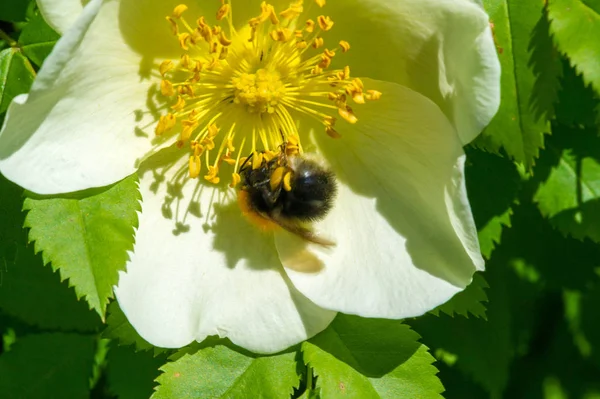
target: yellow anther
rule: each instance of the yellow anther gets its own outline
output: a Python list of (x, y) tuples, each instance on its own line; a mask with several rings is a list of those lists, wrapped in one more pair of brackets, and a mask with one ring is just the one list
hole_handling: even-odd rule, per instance
[(166, 115), (160, 116), (159, 121), (155, 129), (155, 133), (156, 135), (160, 135), (167, 131), (168, 131), (174, 127), (176, 123), (176, 119), (174, 115), (170, 113)]
[(180, 96), (178, 96), (177, 101), (171, 108), (172, 109), (176, 111), (178, 111), (184, 108), (186, 104), (185, 100)]
[(319, 26), (323, 31), (327, 31), (331, 29), (333, 27), (334, 23), (329, 16), (325, 16), (321, 15), (317, 19)]
[(190, 58), (188, 54), (184, 54), (183, 56), (182, 54), (180, 61), (180, 65), (184, 68), (189, 68), (190, 64)]
[(204, 147), (201, 145), (195, 140), (190, 142), (190, 146), (193, 152), (194, 156), (201, 156), (204, 151)]
[(322, 73), (323, 71), (321, 67), (318, 66), (320, 65), (315, 65), (311, 70), (311, 74), (316, 75), (318, 75)]
[(204, 176), (205, 179), (210, 182), (214, 184), (218, 184), (220, 181), (219, 177), (217, 177), (218, 172), (218, 168), (215, 166), (209, 166), (208, 169), (209, 169), (207, 175)]
[(162, 80), (160, 85), (161, 93), (163, 96), (167, 96), (167, 97), (175, 95), (175, 93), (173, 85), (169, 80)]
[(271, 38), (275, 41), (287, 42), (291, 37), (292, 36), (292, 32), (290, 29), (286, 28), (280, 28), (270, 32), (270, 34)]
[(220, 44), (224, 46), (228, 46), (231, 45), (232, 41), (226, 37), (224, 32), (221, 32), (219, 36), (219, 40)]
[(221, 20), (229, 14), (230, 10), (230, 5), (228, 4), (222, 4), (222, 5), (217, 12), (216, 17), (216, 18), (219, 22)]
[(312, 47), (316, 49), (317, 49), (323, 46), (324, 44), (324, 40), (322, 37), (319, 37), (315, 38), (312, 44)]
[(310, 33), (311, 33), (314, 31), (315, 23), (312, 19), (308, 19), (305, 23), (305, 30)]
[(341, 138), (341, 135), (331, 126), (326, 126), (326, 128), (325, 130), (327, 135), (334, 139)]
[(167, 15), (166, 19), (169, 23), (171, 27), (171, 32), (172, 30), (173, 35), (178, 35), (179, 29), (178, 31), (178, 26), (176, 22), (172, 17), (168, 16)]
[(165, 60), (163, 61), (162, 61), (159, 67), (160, 74), (163, 76), (169, 71), (174, 68), (173, 62), (170, 60)]
[(352, 82), (357, 88), (361, 90), (364, 89), (364, 84), (360, 78), (354, 78)]
[(302, 2), (298, 2), (298, 3), (292, 5), (287, 9), (283, 11), (279, 14), (282, 18), (287, 19), (293, 19), (297, 17), (302, 14), (303, 10)]
[(284, 190), (289, 192), (290, 191), (292, 190), (291, 184), (291, 180), (292, 174), (289, 170), (284, 176), (283, 179), (283, 186)]
[(192, 178), (196, 178), (199, 176), (201, 169), (201, 161), (199, 156), (192, 155), (189, 159), (189, 177)]
[(178, 4), (174, 9), (172, 14), (173, 18), (175, 18), (179, 19), (181, 16), (188, 8), (185, 4)]
[(279, 24), (279, 20), (272, 5), (269, 5), (269, 18), (272, 24), (275, 25)]
[(232, 173), (232, 178), (229, 187), (233, 188), (237, 186), (237, 184), (239, 184), (241, 180), (241, 176), (237, 173)]
[(273, 172), (270, 178), (270, 186), (272, 191), (274, 191), (278, 188), (279, 188), (282, 182), (284, 175), (284, 174), (287, 170), (287, 168), (283, 167), (277, 167)]
[(350, 48), (350, 44), (346, 41), (345, 40), (341, 40), (339, 43), (340, 46), (342, 50), (342, 52), (346, 53)]
[(231, 158), (230, 159), (227, 155), (223, 157), (222, 161), (232, 166), (236, 164), (236, 160)]
[(346, 108), (339, 108), (338, 111), (339, 115), (348, 122), (352, 124), (355, 124), (358, 120), (356, 116), (354, 114), (352, 110), (349, 106), (344, 107)]
[(329, 67), (331, 63), (331, 58), (330, 58), (324, 54), (321, 57), (321, 62), (317, 65), (321, 68), (325, 69)]
[(268, 162), (269, 161), (270, 161), (279, 155), (279, 153), (271, 150), (265, 150), (263, 153), (263, 160)]
[(365, 102), (365, 97), (362, 91), (358, 91), (351, 94), (353, 99), (355, 103), (360, 104), (364, 104)]
[(344, 79), (349, 79), (350, 77), (350, 68), (349, 66), (345, 66), (343, 69), (343, 73)]
[(190, 38), (190, 34), (188, 33), (182, 33), (178, 35), (178, 39), (180, 47), (184, 50), (188, 50), (189, 49), (188, 44), (187, 44)]
[(296, 48), (299, 49), (304, 49), (308, 47), (307, 41), (303, 40), (296, 43)]
[(262, 153), (258, 153), (255, 151), (254, 150), (252, 157), (252, 168), (253, 170), (257, 169), (262, 165), (263, 155)]
[(212, 28), (212, 33), (214, 36), (218, 36), (222, 31), (222, 28), (219, 26), (217, 25)]
[(382, 94), (382, 93), (376, 90), (367, 90), (367, 93), (366, 98), (369, 100), (378, 100), (381, 98)]
[(334, 57), (336, 53), (335, 54), (335, 50), (332, 50), (326, 49), (325, 48), (324, 53), (327, 57), (332, 58)]
[(227, 58), (228, 54), (228, 47), (222, 47), (220, 52), (219, 55), (219, 60), (223, 60)]
[(193, 122), (191, 123), (188, 121), (183, 121), (182, 124), (184, 126), (180, 134), (180, 139), (182, 142), (186, 142), (190, 139), (193, 132), (198, 126), (198, 124)]
[(227, 149), (228, 147), (229, 152), (233, 153), (235, 150), (235, 148), (233, 144), (233, 141), (232, 137), (228, 137), (226, 143)]
[(322, 8), (323, 7), (325, 6), (326, 2), (326, 0), (315, 0), (315, 2), (318, 6)]
[(208, 133), (208, 137), (214, 138), (218, 133), (220, 129), (219, 129), (215, 123), (213, 123), (207, 126)]

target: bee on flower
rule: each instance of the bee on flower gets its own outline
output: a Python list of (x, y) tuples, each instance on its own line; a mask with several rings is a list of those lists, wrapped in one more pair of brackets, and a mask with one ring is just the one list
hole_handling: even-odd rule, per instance
[(464, 182), (464, 145), (476, 137), (498, 109), (499, 97), (499, 67), (486, 13), (472, 0), (335, 1), (313, 0), (171, 2), (158, 0), (93, 0), (69, 19), (55, 9), (75, 0), (39, 1), (48, 22), (64, 34), (45, 62), (29, 94), (15, 98), (0, 134), (0, 172), (16, 183), (38, 194), (57, 194), (110, 185), (137, 171), (143, 202), (133, 252), (115, 290), (119, 304), (136, 330), (149, 342), (160, 347), (179, 347), (215, 334), (252, 351), (272, 354), (324, 330), (338, 312), (395, 319), (417, 316), (441, 304), (468, 285), (475, 271), (484, 269)]

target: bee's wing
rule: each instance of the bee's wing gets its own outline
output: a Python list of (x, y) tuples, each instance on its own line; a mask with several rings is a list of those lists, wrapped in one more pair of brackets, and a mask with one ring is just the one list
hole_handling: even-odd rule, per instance
[(335, 246), (335, 242), (319, 236), (309, 229), (303, 226), (293, 223), (293, 222), (281, 217), (275, 211), (274, 214), (270, 215), (272, 220), (285, 230), (298, 236), (308, 241), (327, 247)]

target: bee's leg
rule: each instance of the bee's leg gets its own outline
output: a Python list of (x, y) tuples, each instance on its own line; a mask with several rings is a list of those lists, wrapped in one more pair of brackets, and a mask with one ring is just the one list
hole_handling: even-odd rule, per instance
[(270, 184), (263, 185), (265, 186), (260, 187), (260, 192), (262, 197), (266, 204), (268, 204), (272, 208), (279, 199), (281, 191), (281, 187), (280, 187), (275, 190), (274, 191), (270, 189)]

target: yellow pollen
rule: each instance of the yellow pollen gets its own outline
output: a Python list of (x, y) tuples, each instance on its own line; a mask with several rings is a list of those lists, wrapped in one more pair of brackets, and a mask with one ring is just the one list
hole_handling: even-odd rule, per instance
[(286, 168), (284, 167), (277, 167), (273, 172), (270, 178), (270, 184), (271, 190), (275, 191), (280, 185), (282, 182)]
[(201, 161), (199, 156), (192, 155), (189, 159), (189, 177), (192, 178), (196, 178), (199, 176), (201, 169)]
[(173, 86), (171, 82), (167, 80), (162, 80), (160, 86), (161, 90), (161, 94), (168, 97), (174, 95), (175, 93)]
[(292, 173), (289, 171), (284, 175), (283, 180), (283, 186), (284, 190), (289, 192), (292, 189), (291, 184), (291, 179)]
[(333, 27), (334, 23), (330, 18), (329, 16), (324, 16), (322, 15), (317, 18), (317, 21), (320, 27), (323, 31), (328, 31)]
[(219, 9), (217, 13), (216, 18), (219, 22), (221, 20), (230, 13), (230, 5), (226, 3), (227, 4), (223, 4)]
[(174, 68), (173, 62), (170, 60), (165, 60), (160, 64), (159, 69), (161, 76), (165, 77), (164, 76), (168, 71)]
[(180, 18), (181, 16), (188, 8), (185, 4), (180, 4), (174, 8), (173, 15), (172, 13), (173, 18)]
[[(255, 169), (279, 156), (284, 147), (286, 156), (302, 155), (303, 148), (299, 138), (303, 119), (310, 118), (320, 123), (325, 134), (333, 138), (341, 138), (344, 125), (359, 123), (360, 112), (357, 107), (358, 117), (346, 101), (361, 104), (382, 97), (380, 92), (366, 88), (360, 79), (351, 79), (349, 66), (334, 68), (333, 60), (340, 57), (330, 43), (325, 47), (328, 33), (335, 24), (329, 16), (320, 15), (314, 20), (301, 18), (305, 13), (304, 0), (292, 0), (286, 9), (277, 9), (266, 1), (262, 2), (256, 15), (243, 26), (233, 26), (231, 0), (220, 0), (214, 25), (201, 16), (194, 20), (186, 20), (189, 10), (185, 4), (178, 4), (166, 18), (181, 52), (180, 57), (174, 60), (162, 60), (156, 67), (160, 75), (160, 94), (165, 98), (154, 134), (173, 141), (180, 149), (189, 151), (189, 178), (202, 178), (214, 184), (220, 183), (219, 173), (222, 168), (231, 176), (230, 188), (241, 183), (240, 168), (244, 165)], [(286, 167), (272, 175), (271, 184), (290, 190), (293, 173)], [(348, 51), (351, 45), (342, 39), (339, 43), (340, 54)], [(314, 0), (319, 7), (325, 6), (325, 0)]]

